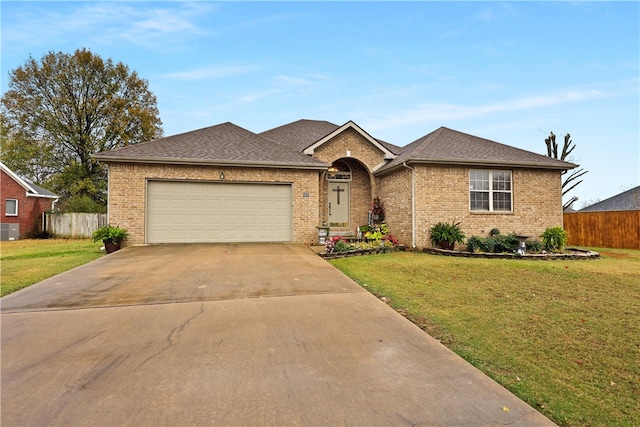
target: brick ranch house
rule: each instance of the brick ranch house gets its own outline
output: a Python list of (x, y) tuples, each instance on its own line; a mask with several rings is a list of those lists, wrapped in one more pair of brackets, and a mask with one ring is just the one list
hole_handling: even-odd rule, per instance
[(229, 122), (98, 154), (96, 159), (107, 164), (109, 171), (109, 222), (129, 229), (129, 244), (188, 242), (296, 242), (310, 244), (319, 241), (316, 227), (325, 222), (331, 227), (331, 235), (353, 233), (359, 225), (367, 224), (372, 197), (379, 196), (384, 203), (388, 228), (402, 243), (417, 247), (429, 246), (429, 228), (438, 221), (458, 221), (467, 235), (487, 235), (492, 228), (538, 237), (547, 227), (562, 226), (561, 172), (577, 165), (442, 127), (403, 147), (376, 139), (352, 121), (340, 126), (324, 121), (301, 120), (256, 134)]
[(12, 240), (39, 235), (42, 231), (42, 213), (51, 210), (58, 196), (49, 191), (42, 188), (19, 176), (7, 167), (4, 163), (0, 162), (0, 191), (2, 202), (0, 213), (1, 220), (1, 240)]

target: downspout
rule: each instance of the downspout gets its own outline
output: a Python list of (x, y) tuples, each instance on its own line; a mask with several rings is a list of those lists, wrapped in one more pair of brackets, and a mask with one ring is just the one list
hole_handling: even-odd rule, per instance
[(411, 190), (412, 192), (411, 197), (412, 213), (411, 217), (412, 221), (411, 232), (412, 230), (412, 248), (416, 248), (416, 213), (415, 190), (415, 169), (407, 165), (406, 161), (403, 162), (403, 166), (408, 169), (411, 170), (412, 174)]

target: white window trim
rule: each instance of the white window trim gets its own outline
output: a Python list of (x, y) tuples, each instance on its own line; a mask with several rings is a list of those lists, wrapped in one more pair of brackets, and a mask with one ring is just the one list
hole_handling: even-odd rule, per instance
[[(18, 199), (12, 198), (6, 198), (5, 201), (5, 216), (14, 216), (12, 217), (18, 216), (18, 213), (19, 203)], [(14, 201), (15, 201), (15, 213), (10, 213), (6, 211), (7, 206), (7, 202), (11, 200)]]
[[(469, 203), (468, 205), (471, 213), (485, 213), (489, 212), (494, 213), (513, 213), (513, 193), (514, 189), (513, 180), (513, 170), (488, 169), (469, 169)], [(477, 209), (471, 209), (471, 193), (475, 191), (479, 192), (482, 190), (471, 190), (471, 171), (487, 171), (489, 174), (489, 210)], [(506, 172), (510, 172), (510, 191), (496, 190), (493, 189), (493, 173), (495, 172), (501, 173)], [(493, 193), (509, 193), (510, 197), (510, 210), (494, 210), (493, 205)], [(482, 191), (486, 193), (486, 190)]]

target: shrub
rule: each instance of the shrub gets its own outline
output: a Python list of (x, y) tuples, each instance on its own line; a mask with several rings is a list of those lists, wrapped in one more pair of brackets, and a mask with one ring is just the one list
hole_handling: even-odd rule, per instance
[[(467, 241), (467, 249), (472, 252), (477, 250), (488, 253), (516, 253), (520, 246), (520, 239), (513, 233), (506, 235), (497, 235), (485, 238), (477, 236), (471, 236)], [(542, 243), (538, 241), (529, 239), (525, 242), (527, 252), (541, 252), (542, 248)]]
[(494, 236), (500, 235), (500, 230), (496, 228), (494, 228), (490, 230), (489, 235), (493, 237)]
[(532, 253), (538, 253), (542, 252), (543, 247), (542, 243), (538, 240), (527, 239), (525, 243), (526, 247), (526, 251)]
[(493, 253), (495, 253), (499, 252), (496, 247), (498, 246), (498, 242), (496, 238), (494, 237), (489, 237), (485, 239), (481, 248), (484, 252)]
[(520, 239), (514, 234), (512, 233), (505, 236), (501, 239), (502, 246), (503, 248), (503, 252), (514, 252), (518, 250), (520, 245)]
[(566, 231), (561, 227), (558, 226), (556, 227), (547, 228), (542, 235), (542, 243), (544, 246), (545, 250), (552, 251), (559, 251), (563, 250), (566, 246), (568, 239)]
[(478, 250), (482, 250), (483, 243), (483, 239), (481, 237), (475, 236), (471, 236), (467, 241), (467, 249), (469, 252), (473, 252)]
[(344, 240), (339, 240), (335, 242), (335, 252), (344, 252), (350, 250), (354, 248)]

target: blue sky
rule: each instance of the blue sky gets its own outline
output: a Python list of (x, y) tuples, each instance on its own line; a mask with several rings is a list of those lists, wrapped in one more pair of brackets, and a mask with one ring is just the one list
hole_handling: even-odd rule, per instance
[(590, 172), (571, 194), (580, 198), (575, 207), (607, 198), (640, 183), (640, 71), (640, 2), (68, 2), (1, 2), (2, 46), (1, 89), (6, 92), (8, 72), (23, 64), (30, 55), (38, 59), (51, 50), (69, 53), (84, 47), (105, 58), (124, 63), (146, 80), (157, 97), (165, 136), (229, 121), (256, 133), (303, 118), (330, 121), (340, 126), (351, 119), (374, 136), (401, 146), (443, 126), (546, 155), (544, 140), (551, 130), (560, 137), (569, 132), (577, 146), (571, 160)]

